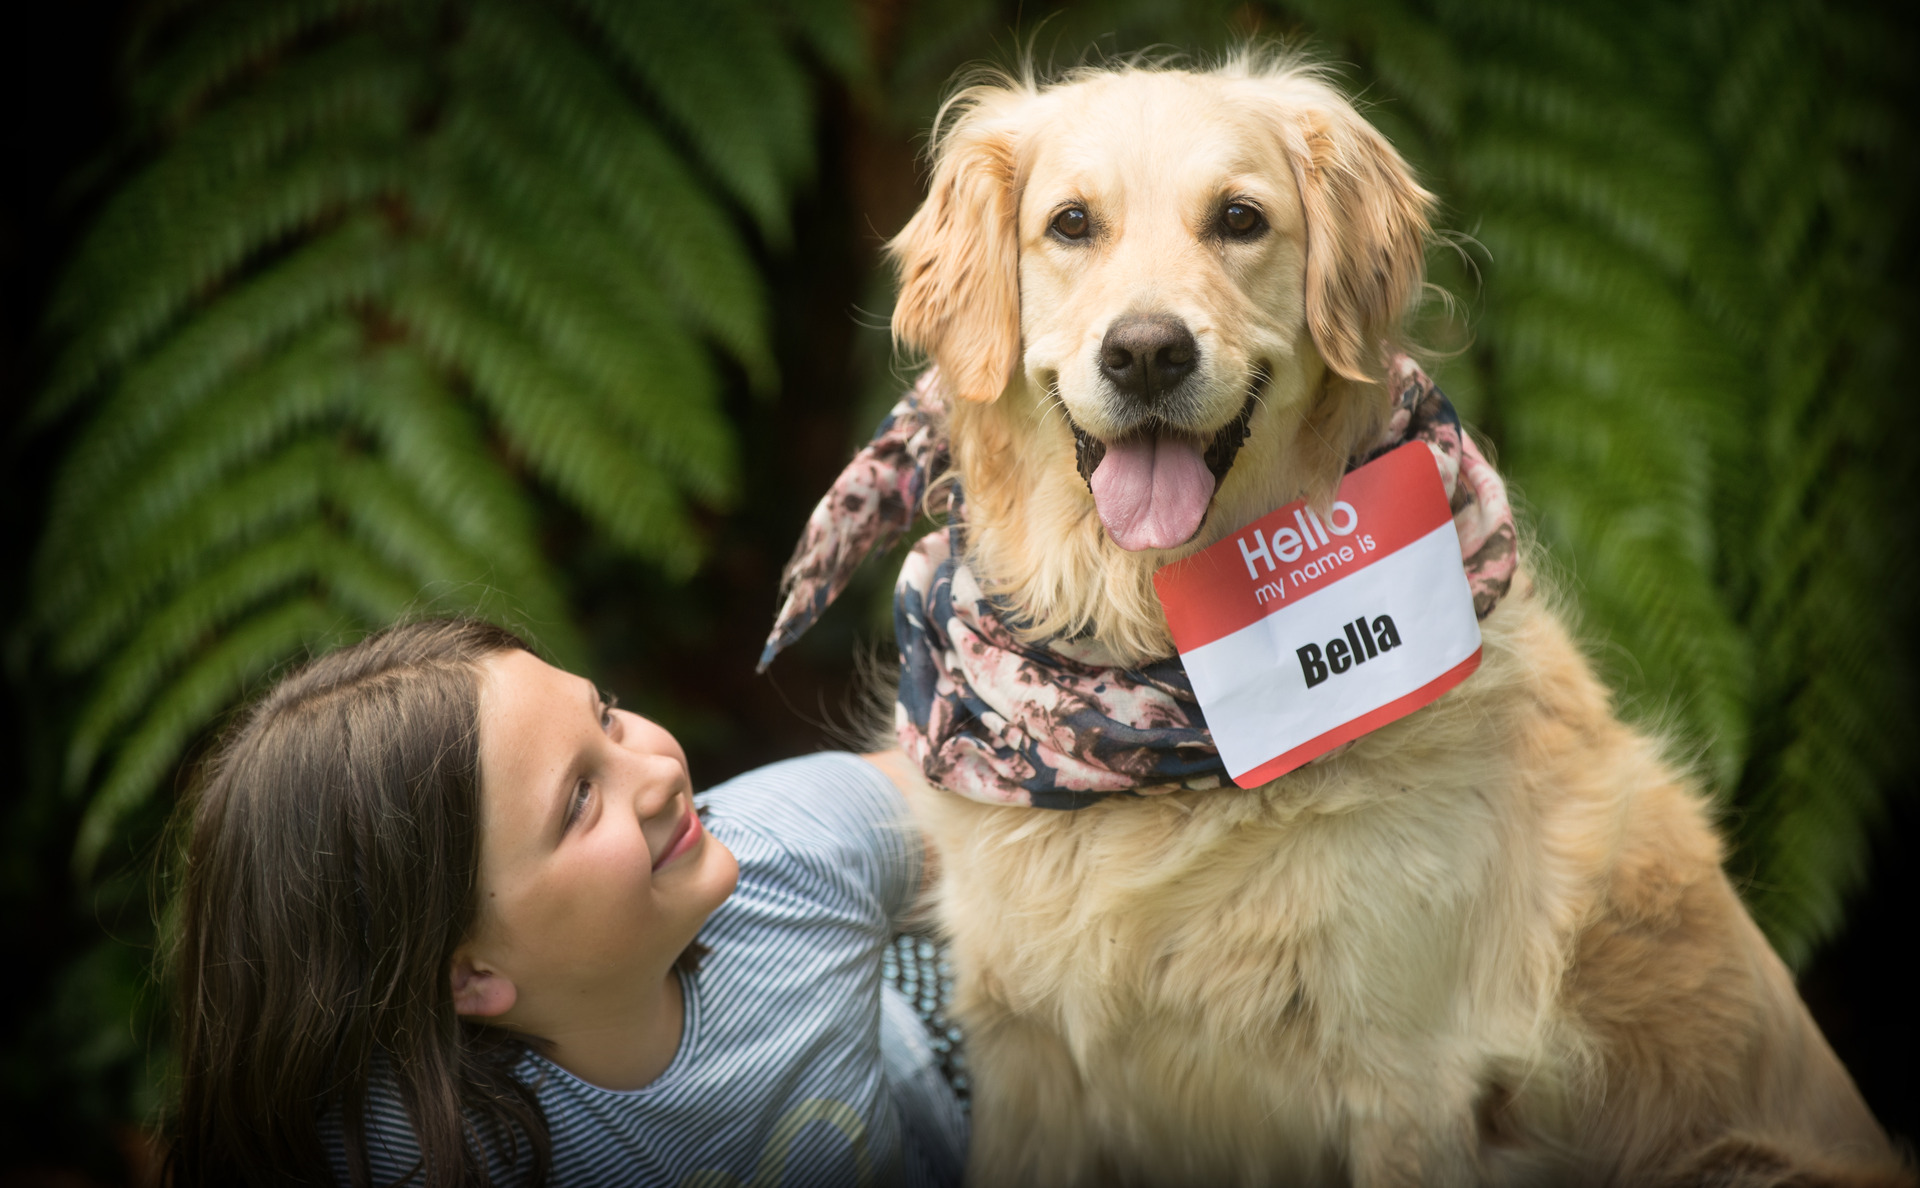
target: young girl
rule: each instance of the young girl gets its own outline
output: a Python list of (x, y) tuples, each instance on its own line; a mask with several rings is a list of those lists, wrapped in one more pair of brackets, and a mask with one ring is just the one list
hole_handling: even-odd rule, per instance
[(588, 682), (544, 664), (516, 637), (480, 622), (442, 621), (399, 626), (315, 661), (281, 681), (231, 733), (191, 802), (175, 961), (182, 1088), (169, 1159), (172, 1182), (643, 1185), (956, 1183), (964, 1140), (961, 1118), (912, 1011), (880, 983), (880, 954), (920, 886), (920, 857), (900, 791), (873, 759), (830, 753), (760, 768), (694, 800), (682, 748), (654, 723), (613, 707)]

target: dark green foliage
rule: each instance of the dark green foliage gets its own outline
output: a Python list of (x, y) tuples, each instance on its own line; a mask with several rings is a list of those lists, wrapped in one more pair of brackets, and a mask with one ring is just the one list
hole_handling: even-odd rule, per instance
[(566, 664), (587, 662), (557, 575), (540, 550), (531, 487), (552, 491), (615, 545), (685, 575), (701, 555), (692, 505), (724, 506), (736, 487), (734, 433), (720, 413), (716, 345), (762, 390), (774, 384), (763, 285), (741, 217), (776, 244), (787, 235), (787, 197), (810, 170), (813, 81), (801, 53), (851, 62), (855, 31), (843, 6), (509, 1), (233, 0), (152, 5), (133, 34), (126, 68), (137, 162), (77, 250), (49, 310), (58, 354), (35, 421), (78, 423), (55, 488), (31, 591), (35, 622), (55, 671), (84, 676), (89, 690), (66, 751), (65, 785), (89, 799), (75, 854), (83, 871), (233, 699), (290, 658), (411, 611), (468, 610), (520, 624)]
[(1723, 2), (1702, 20), (1702, 33), (1727, 61), (1704, 112), (1727, 160), (1734, 208), (1748, 230), (1750, 281), (1765, 297), (1748, 332), (1768, 398), (1743, 460), (1761, 478), (1727, 500), (1727, 516), (1751, 551), (1731, 566), (1728, 582), (1755, 647), (1755, 743), (1738, 788), (1742, 868), (1754, 873), (1751, 900), (1792, 960), (1839, 927), (1846, 895), (1860, 884), (1870, 835), (1883, 819), (1882, 790), (1915, 760), (1912, 590), (1919, 575), (1911, 517), (1920, 450), (1905, 427), (1903, 351), (1920, 319), (1913, 288), (1915, 200), (1920, 181), (1914, 165), (1912, 38), (1875, 10), (1782, 2), (1755, 9)]

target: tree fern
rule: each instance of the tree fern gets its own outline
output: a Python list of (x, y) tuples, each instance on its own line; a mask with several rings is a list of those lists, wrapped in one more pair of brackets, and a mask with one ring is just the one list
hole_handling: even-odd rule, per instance
[(289, 659), (412, 610), (464, 610), (520, 623), (567, 664), (585, 663), (559, 578), (540, 551), (530, 483), (551, 491), (617, 545), (684, 575), (701, 554), (693, 505), (724, 506), (736, 487), (735, 437), (721, 412), (717, 346), (762, 390), (773, 384), (766, 303), (749, 236), (783, 241), (788, 199), (812, 165), (810, 52), (848, 67), (859, 45), (846, 5), (495, 0), (173, 0), (148, 6), (130, 38), (125, 77), (138, 166), (108, 200), (73, 257), (48, 312), (57, 353), (33, 422), (68, 436), (32, 581), (33, 622), (48, 662), (86, 688), (64, 757), (66, 787), (88, 798), (74, 859), (86, 871), (227, 704)]
[(1920, 464), (1909, 435), (1897, 431), (1901, 351), (1915, 321), (1915, 303), (1894, 254), (1910, 231), (1917, 182), (1900, 90), (1910, 90), (1910, 41), (1875, 10), (1778, 0), (1757, 8), (1716, 2), (1703, 8), (1699, 37), (1727, 63), (1710, 97), (1709, 124), (1730, 162), (1733, 203), (1752, 239), (1755, 273), (1772, 299), (1764, 308), (1757, 351), (1771, 396), (1753, 446), (1763, 479), (1740, 512), (1753, 544), (1736, 589), (1758, 647), (1762, 740), (1741, 784), (1743, 864), (1753, 872), (1753, 899), (1794, 958), (1838, 925), (1844, 895), (1861, 881), (1869, 831), (1881, 815), (1880, 789), (1914, 757), (1912, 672), (1903, 665), (1911, 624), (1902, 620), (1916, 568), (1901, 531)]

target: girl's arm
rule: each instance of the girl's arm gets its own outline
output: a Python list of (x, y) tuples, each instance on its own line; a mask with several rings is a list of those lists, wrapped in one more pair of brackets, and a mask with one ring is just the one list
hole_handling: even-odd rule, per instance
[[(862, 758), (885, 774), (900, 792), (912, 809), (921, 797), (934, 794), (918, 767), (898, 748), (884, 751), (862, 754)], [(923, 899), (934, 884), (938, 871), (938, 854), (925, 832), (919, 834), (922, 855), (920, 888), (916, 900)]]

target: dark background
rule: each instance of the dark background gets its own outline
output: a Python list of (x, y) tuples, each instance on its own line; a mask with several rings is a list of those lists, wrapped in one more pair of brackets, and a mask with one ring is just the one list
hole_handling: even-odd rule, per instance
[[(607, 684), (635, 707), (669, 721), (687, 745), (697, 781), (708, 785), (763, 762), (855, 740), (864, 713), (852, 659), (873, 643), (885, 577), (874, 567), (837, 611), (763, 678), (751, 670), (771, 615), (778, 574), (812, 502), (842, 465), (866, 415), (861, 393), (844, 390), (848, 356), (862, 350), (860, 325), (877, 326), (884, 314), (862, 307), (878, 244), (910, 214), (918, 186), (911, 139), (863, 119), (858, 103), (828, 87), (821, 129), (819, 180), (798, 204), (793, 251), (770, 261), (782, 391), (773, 402), (752, 400), (736, 382), (733, 412), (742, 436), (745, 489), (736, 511), (713, 521), (710, 561), (690, 583), (671, 585), (648, 567), (607, 553), (585, 528), (556, 508), (548, 545), (576, 577), (575, 602)], [(116, 1115), (112, 1090), (65, 1073), (67, 1046), (87, 1041), (64, 1024), (56, 975), (119, 912), (148, 910), (142, 896), (112, 904), (76, 898), (65, 857), (79, 806), (26, 798), (36, 734), (51, 717), (41, 692), (27, 683), (19, 632), (25, 571), (56, 451), (43, 437), (26, 446), (16, 427), (45, 361), (36, 330), (51, 281), (102, 191), (115, 136), (114, 64), (125, 5), (106, 0), (16, 6), (0, 62), (8, 119), (0, 213), (0, 391), (8, 426), (0, 563), (12, 577), (0, 586), (10, 703), (0, 741), (0, 949), (9, 961), (0, 983), (0, 1186), (137, 1182), (151, 1152), (141, 1131)], [(1881, 1119), (1897, 1135), (1920, 1137), (1920, 1097), (1915, 1088), (1915, 989), (1906, 972), (1914, 939), (1916, 799), (1889, 789), (1892, 812), (1876, 841), (1870, 882), (1842, 934), (1819, 953), (1802, 977), (1802, 992)]]

